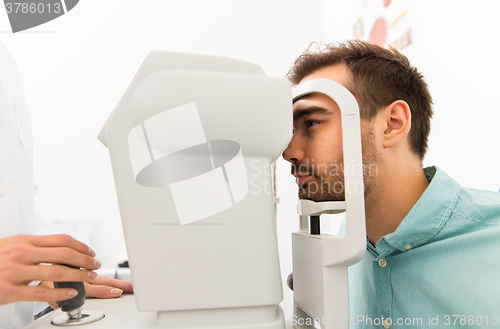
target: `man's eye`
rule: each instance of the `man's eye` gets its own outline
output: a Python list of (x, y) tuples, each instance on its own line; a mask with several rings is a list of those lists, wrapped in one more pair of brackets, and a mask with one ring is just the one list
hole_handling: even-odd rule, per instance
[(307, 128), (308, 128), (317, 124), (319, 124), (319, 122), (317, 121), (308, 120), (307, 122), (306, 120), (306, 124)]

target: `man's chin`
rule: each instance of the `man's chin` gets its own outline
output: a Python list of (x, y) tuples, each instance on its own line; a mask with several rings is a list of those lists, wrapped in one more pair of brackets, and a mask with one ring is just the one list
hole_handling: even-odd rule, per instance
[(345, 201), (345, 196), (343, 195), (326, 195), (318, 193), (299, 193), (298, 195), (299, 199), (301, 199), (310, 200), (315, 202), (332, 201)]
[(299, 185), (298, 194), (299, 199), (311, 200), (315, 202), (332, 201), (345, 201), (345, 196), (343, 188), (344, 186), (342, 177), (337, 180), (330, 181), (326, 178), (322, 176), (313, 176), (312, 178), (303, 183)]

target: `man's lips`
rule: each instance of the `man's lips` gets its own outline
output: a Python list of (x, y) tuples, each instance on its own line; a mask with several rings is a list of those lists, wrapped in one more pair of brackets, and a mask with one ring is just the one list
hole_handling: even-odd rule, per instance
[(299, 185), (300, 185), (312, 176), (311, 174), (305, 174), (295, 173), (294, 175), (296, 178), (296, 184)]

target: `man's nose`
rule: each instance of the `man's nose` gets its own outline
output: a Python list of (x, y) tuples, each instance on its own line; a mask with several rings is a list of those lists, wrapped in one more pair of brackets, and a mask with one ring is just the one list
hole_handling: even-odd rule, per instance
[(285, 150), (282, 155), (284, 159), (291, 163), (295, 163), (302, 160), (304, 157), (304, 152), (301, 141), (297, 134), (294, 134), (291, 141)]

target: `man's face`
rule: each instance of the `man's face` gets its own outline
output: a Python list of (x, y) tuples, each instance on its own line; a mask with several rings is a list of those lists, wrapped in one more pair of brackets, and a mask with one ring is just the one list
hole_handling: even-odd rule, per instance
[[(299, 198), (317, 201), (328, 201), (345, 200), (344, 187), (344, 169), (343, 162), (341, 112), (336, 102), (326, 95), (318, 93), (314, 93), (300, 98), (294, 102), (293, 110), (294, 116), (294, 134), (292, 140), (282, 156), (292, 164), (292, 174), (296, 177), (296, 181), (299, 186)], [(319, 78), (324, 78), (336, 81), (345, 86), (348, 78), (348, 69), (342, 65), (335, 65), (320, 70), (305, 77), (300, 83)], [(372, 164), (382, 163), (372, 143), (368, 143), (368, 138), (363, 138), (363, 159), (365, 170), (368, 165), (373, 168)], [(362, 121), (362, 137), (369, 135), (371, 130), (368, 123)], [(373, 179), (368, 179), (365, 175), (365, 191), (369, 190), (374, 184)], [(362, 168), (355, 168), (355, 170), (362, 170)]]

